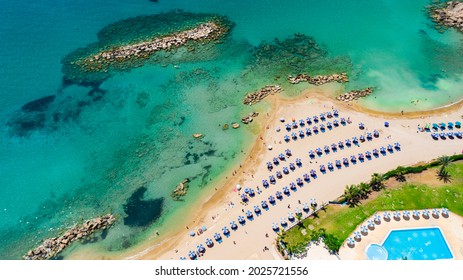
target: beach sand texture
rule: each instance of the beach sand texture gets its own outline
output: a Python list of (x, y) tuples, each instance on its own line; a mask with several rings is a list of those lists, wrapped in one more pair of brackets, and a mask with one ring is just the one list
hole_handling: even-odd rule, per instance
[[(178, 221), (185, 224), (185, 229), (172, 236), (154, 249), (133, 255), (128, 258), (155, 259), (178, 259), (182, 256), (187, 257), (189, 250), (196, 250), (197, 244), (203, 244), (207, 251), (198, 259), (277, 259), (282, 257), (273, 248), (277, 235), (271, 228), (273, 222), (279, 223), (281, 218), (287, 218), (289, 212), (295, 213), (295, 208), (302, 208), (301, 203), (309, 203), (310, 199), (315, 199), (319, 206), (342, 195), (346, 185), (367, 181), (373, 173), (382, 173), (400, 166), (405, 166), (431, 160), (443, 155), (449, 155), (462, 152), (462, 139), (433, 140), (430, 132), (418, 132), (418, 124), (422, 127), (427, 123), (455, 122), (461, 119), (461, 111), (459, 105), (428, 113), (415, 114), (411, 116), (368, 114), (356, 111), (342, 103), (333, 101), (307, 91), (303, 96), (297, 99), (287, 100), (280, 97), (269, 98), (273, 108), (269, 116), (259, 119), (267, 122), (265, 130), (253, 148), (249, 157), (223, 187), (200, 204), (194, 220)], [(329, 171), (323, 174), (319, 171), (319, 166), (354, 155), (396, 143), (400, 143), (401, 149), (360, 162)], [(372, 132), (376, 129), (380, 132), (379, 137), (326, 154), (316, 155), (312, 161), (309, 157), (308, 151), (345, 140)], [(267, 210), (262, 209), (261, 202), (290, 184), (312, 169), (316, 170), (318, 177), (290, 192), (289, 196), (285, 195)], [(285, 142), (282, 137), (307, 128), (333, 121), (344, 117), (351, 122), (311, 136)], [(287, 132), (284, 125), (293, 119), (298, 120), (334, 110), (339, 110), (339, 118), (333, 118)], [(302, 166), (279, 179), (267, 189), (262, 186), (262, 180), (267, 179), (285, 166), (295, 162), (296, 157), (302, 160)], [(291, 149), (292, 155), (271, 171), (267, 169), (266, 163), (287, 149)], [(245, 225), (238, 224), (237, 218), (248, 210), (253, 211), (253, 206), (259, 206), (263, 213), (257, 217), (255, 213), (252, 221), (247, 220)], [(244, 188), (252, 188), (256, 191), (258, 186), (261, 191), (246, 204), (242, 205), (240, 196)], [(211, 249), (205, 246), (206, 238), (212, 238), (216, 231), (222, 235), (224, 241), (219, 245), (216, 241)], [(191, 230), (195, 231), (202, 226), (207, 226), (207, 232), (192, 237), (188, 234)], [(225, 225), (232, 232), (228, 238), (221, 233)], [(239, 225), (237, 230), (230, 229), (230, 221), (234, 221)], [(236, 190), (237, 183), (243, 187), (241, 191)], [(359, 128), (359, 123), (366, 125), (363, 130)], [(280, 121), (281, 116), (285, 118), (285, 123)], [(389, 122), (389, 127), (384, 126), (385, 121)], [(272, 145), (272, 150), (268, 150), (268, 145)]]

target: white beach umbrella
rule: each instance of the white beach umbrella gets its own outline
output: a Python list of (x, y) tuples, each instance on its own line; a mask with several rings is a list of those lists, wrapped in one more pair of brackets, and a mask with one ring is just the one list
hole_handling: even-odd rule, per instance
[(241, 190), (241, 186), (238, 184), (237, 183), (236, 188), (238, 191)]

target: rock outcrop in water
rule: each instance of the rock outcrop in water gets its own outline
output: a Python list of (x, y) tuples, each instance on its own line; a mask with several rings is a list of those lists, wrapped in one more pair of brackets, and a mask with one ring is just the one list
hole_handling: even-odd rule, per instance
[(336, 74), (321, 76), (319, 75), (311, 77), (311, 76), (304, 74), (298, 74), (295, 78), (291, 75), (288, 76), (288, 81), (292, 84), (297, 84), (301, 82), (307, 82), (310, 84), (318, 86), (326, 83), (333, 82), (344, 83), (349, 81), (346, 73), (342, 73), (340, 74)]
[(355, 100), (356, 100), (361, 97), (364, 97), (369, 95), (373, 92), (373, 88), (372, 87), (368, 87), (368, 88), (360, 90), (353, 90), (349, 92), (343, 94), (335, 98), (338, 100), (341, 101), (349, 102)]
[(281, 87), (277, 85), (268, 85), (270, 86), (266, 86), (259, 90), (251, 93), (247, 94), (242, 102), (246, 105), (251, 105), (255, 104), (259, 102), (269, 95), (281, 92)]
[(82, 239), (91, 235), (96, 231), (102, 229), (107, 229), (115, 222), (116, 218), (111, 214), (106, 215), (89, 220), (80, 225), (76, 225), (67, 231), (62, 235), (58, 237), (47, 239), (39, 246), (35, 249), (28, 252), (23, 258), (27, 260), (43, 260), (51, 258), (55, 256), (63, 250), (73, 242), (77, 240)]
[(463, 2), (453, 1), (449, 1), (451, 2), (447, 2), (445, 7), (435, 7), (431, 8), (430, 13), (431, 18), (438, 24), (449, 27), (453, 27), (463, 33)]
[(189, 180), (190, 179), (186, 178), (181, 182), (179, 183), (173, 191), (171, 195), (172, 199), (177, 201), (181, 199), (181, 197), (185, 196), (187, 193)]
[(241, 118), (241, 122), (245, 124), (248, 124), (252, 122), (254, 120), (252, 119), (256, 117), (260, 114), (257, 112), (253, 112), (251, 113), (250, 113), (246, 116)]

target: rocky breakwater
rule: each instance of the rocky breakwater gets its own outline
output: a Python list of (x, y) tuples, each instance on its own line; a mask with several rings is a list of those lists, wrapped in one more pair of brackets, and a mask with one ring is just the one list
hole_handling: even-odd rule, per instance
[(35, 249), (28, 252), (23, 258), (27, 260), (43, 260), (48, 259), (57, 255), (74, 241), (88, 237), (96, 231), (101, 229), (101, 230), (109, 228), (115, 221), (116, 219), (112, 214), (109, 214), (89, 220), (88, 220), (81, 224), (73, 226), (72, 228), (68, 230), (62, 235), (58, 237), (47, 239), (39, 246)]
[(433, 20), (439, 25), (450, 27), (454, 27), (461, 32), (463, 32), (463, 2), (453, 1), (449, 1), (451, 2), (447, 2), (445, 6), (434, 6), (430, 8), (430, 15)]
[(111, 64), (140, 59), (145, 59), (157, 51), (166, 50), (182, 46), (191, 41), (209, 41), (216, 40), (228, 31), (228, 28), (221, 24), (212, 21), (201, 24), (194, 28), (139, 43), (117, 47), (99, 53), (86, 58), (81, 63), (87, 71), (100, 71), (108, 68)]
[(349, 82), (348, 77), (346, 73), (340, 73), (342, 74), (323, 75), (325, 76), (318, 75), (313, 77), (305, 74), (298, 74), (298, 75), (294, 77), (291, 75), (288, 76), (288, 81), (292, 84), (297, 84), (301, 82), (307, 82), (310, 84), (318, 86), (327, 83), (331, 82), (335, 82), (342, 83)]
[(368, 87), (368, 88), (360, 90), (353, 90), (351, 91), (338, 96), (338, 97), (335, 98), (340, 101), (350, 102), (351, 101), (356, 100), (361, 97), (364, 97), (369, 95), (373, 92), (373, 88), (372, 87)]
[(281, 92), (281, 87), (277, 85), (268, 85), (270, 86), (266, 86), (259, 90), (248, 94), (244, 97), (243, 103), (247, 105), (251, 105), (255, 104), (259, 102), (269, 95), (273, 95), (273, 94)]

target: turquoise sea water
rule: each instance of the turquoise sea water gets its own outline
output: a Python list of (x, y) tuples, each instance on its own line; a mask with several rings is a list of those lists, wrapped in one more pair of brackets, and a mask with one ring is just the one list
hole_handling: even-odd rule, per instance
[[(296, 95), (304, 86), (291, 87), (283, 81), (287, 75), (307, 71), (311, 74), (347, 71), (352, 78), (346, 89), (352, 89), (374, 86), (377, 92), (361, 102), (369, 108), (391, 111), (426, 109), (446, 105), (461, 98), (462, 72), (461, 35), (451, 30), (441, 34), (435, 31), (424, 10), (429, 1), (365, 1), (317, 1), (309, 0), (279, 1), (159, 0), (158, 4), (145, 0), (122, 0), (118, 2), (102, 0), (19, 1), (5, 0), (0, 2), (0, 128), (0, 255), (2, 259), (18, 258), (43, 239), (58, 234), (64, 226), (111, 211), (120, 216), (118, 224), (95, 243), (76, 246), (97, 246), (101, 252), (121, 251), (137, 243), (150, 233), (172, 223), (169, 217), (194, 202), (195, 198), (213, 187), (210, 182), (245, 156), (240, 152), (254, 140), (255, 123), (250, 129), (222, 130), (221, 124), (233, 122), (253, 110), (240, 104), (244, 94), (271, 83), (282, 83), (288, 95)], [(226, 16), (235, 24), (230, 37), (222, 44), (211, 46), (191, 55), (178, 52), (166, 58), (163, 63), (148, 63), (141, 67), (118, 73), (96, 85), (63, 84), (62, 59), (71, 52), (95, 42), (99, 31), (110, 23), (141, 15), (150, 15), (179, 9), (196, 13), (214, 13)], [(191, 178), (191, 187), (185, 201), (173, 202), (169, 193), (184, 178)], [(34, 103), (33, 110), (21, 109), (27, 103), (49, 95), (57, 95), (50, 105)], [(296, 32), (313, 37), (318, 46), (305, 48), (311, 38), (293, 36)], [(194, 140), (190, 134), (199, 132), (207, 135), (201, 140)]]

